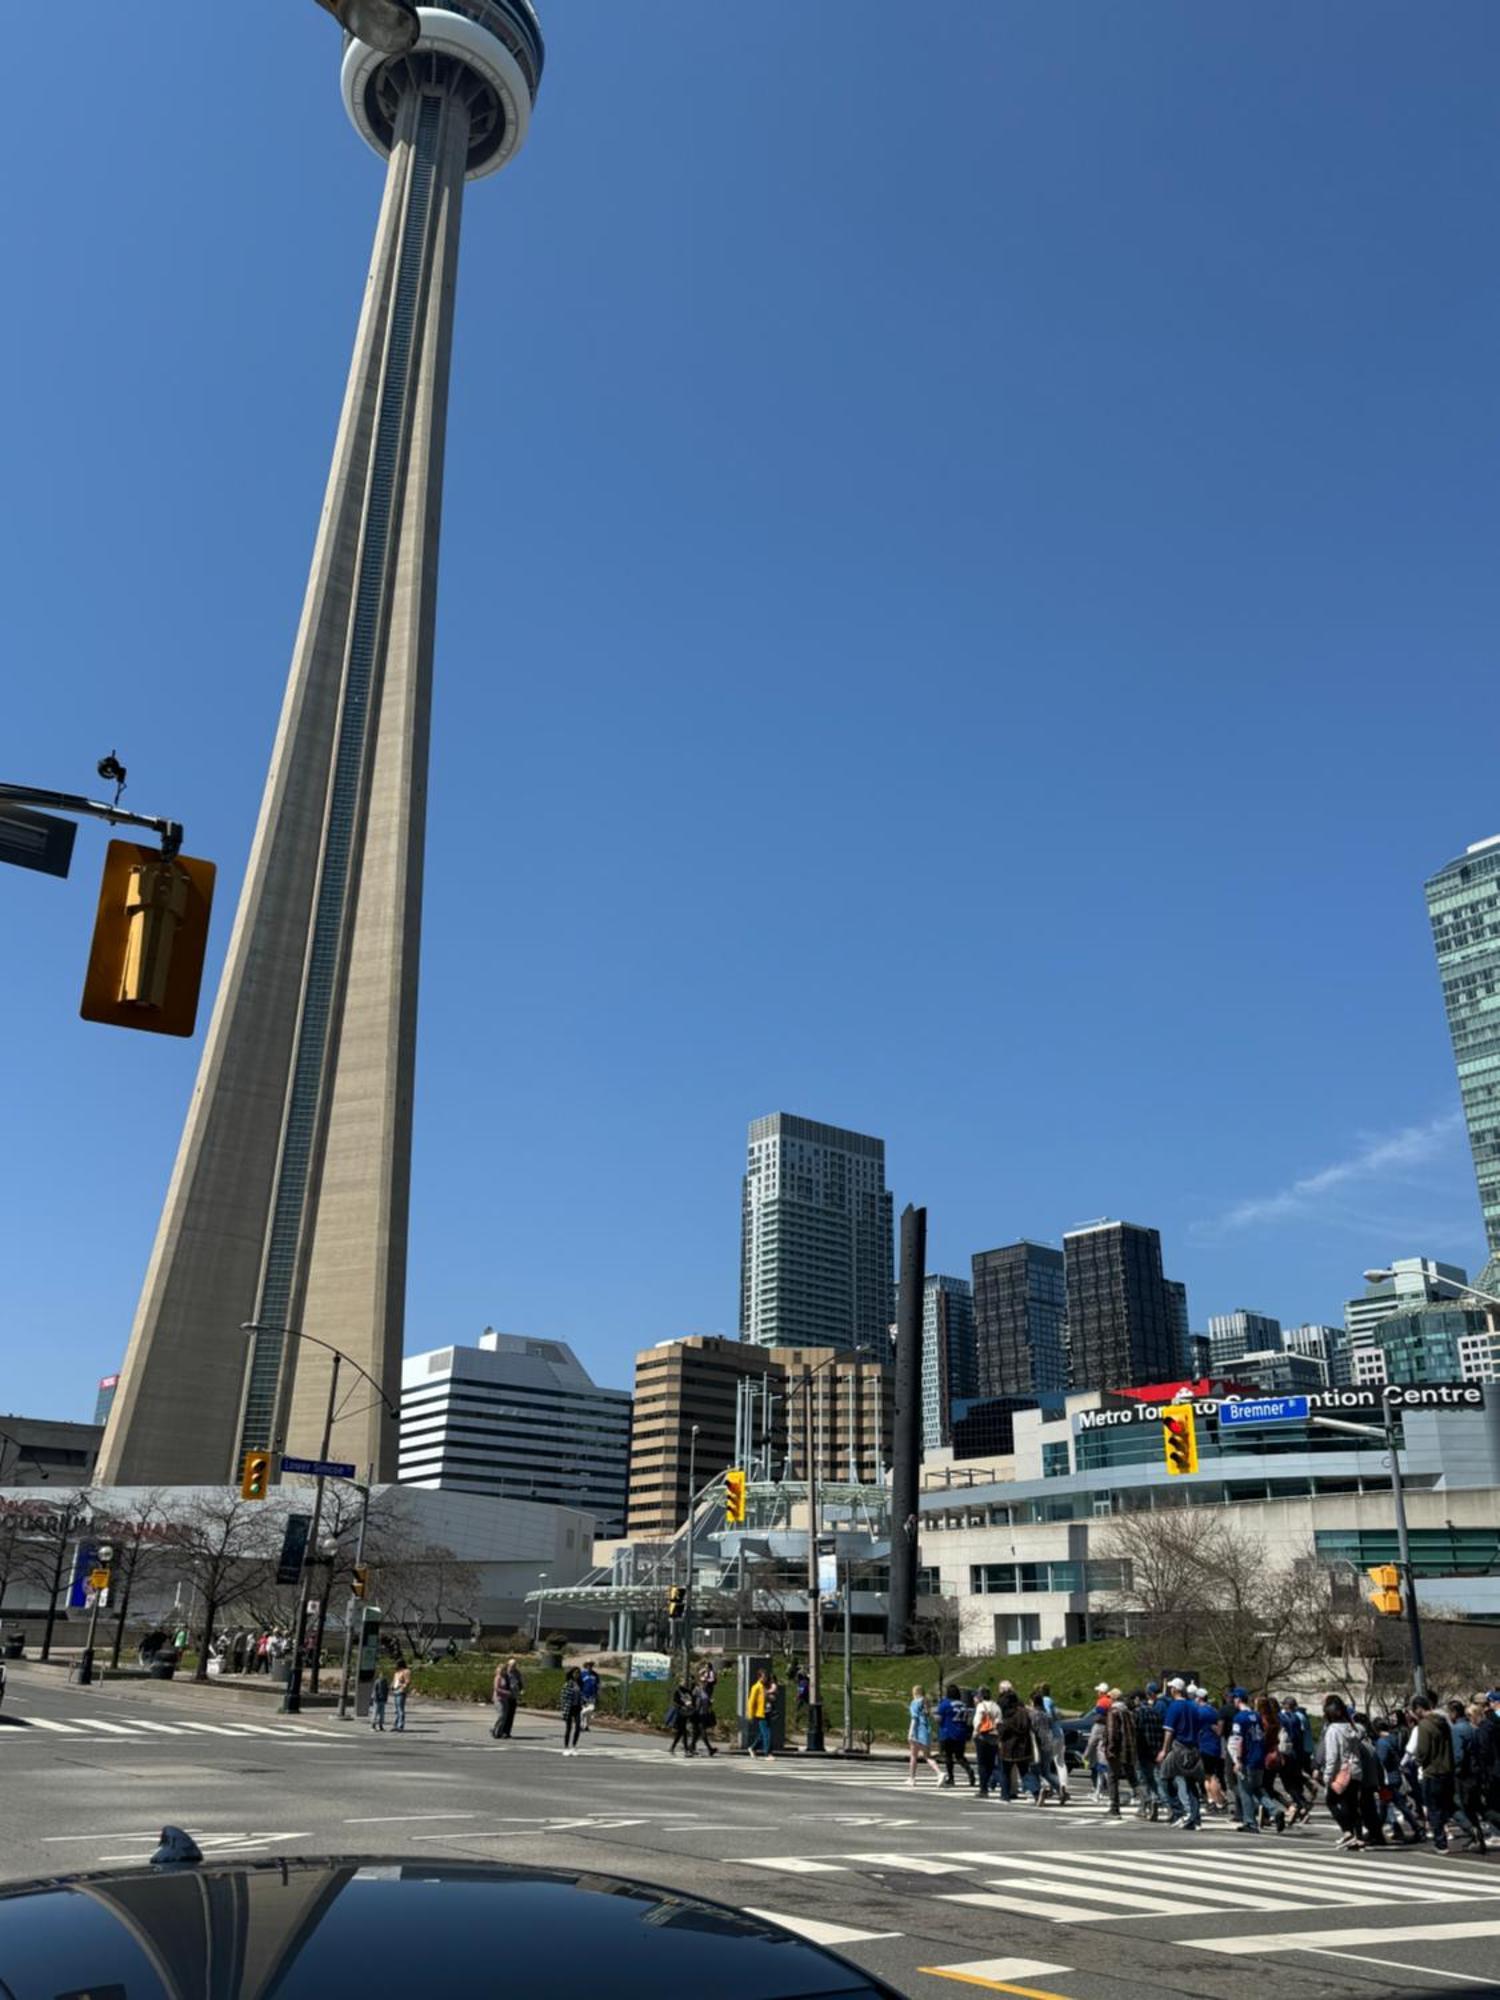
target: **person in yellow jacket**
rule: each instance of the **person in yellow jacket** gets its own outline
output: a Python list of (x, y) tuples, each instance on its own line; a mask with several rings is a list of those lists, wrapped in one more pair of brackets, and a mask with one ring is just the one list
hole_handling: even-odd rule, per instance
[(773, 1761), (771, 1730), (767, 1712), (767, 1672), (762, 1668), (749, 1688), (746, 1705), (746, 1719), (752, 1725), (751, 1738), (747, 1745), (748, 1754), (753, 1757), (759, 1755)]

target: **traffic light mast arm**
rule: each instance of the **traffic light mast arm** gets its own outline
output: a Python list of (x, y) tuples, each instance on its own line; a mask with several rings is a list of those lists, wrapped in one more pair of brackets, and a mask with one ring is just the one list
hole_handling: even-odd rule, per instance
[(1427, 1692), (1423, 1643), (1411, 1556), (1402, 1477), (1395, 1436), (1393, 1408), (1388, 1402), (1385, 1406), (1386, 1422), (1381, 1427), (1320, 1416), (1309, 1416), (1308, 1424), (1365, 1437), (1383, 1445), (1388, 1451), (1398, 1552), (1398, 1565), (1404, 1586), (1403, 1595), (1409, 1630), (1414, 1691), (1425, 1699)]
[(164, 818), (138, 814), (113, 805), (91, 800), (84, 796), (0, 781), (0, 803), (15, 803), (99, 818), (116, 825), (128, 825), (152, 831), (161, 839), (163, 858), (171, 858), (180, 851), (184, 835), (183, 824)]

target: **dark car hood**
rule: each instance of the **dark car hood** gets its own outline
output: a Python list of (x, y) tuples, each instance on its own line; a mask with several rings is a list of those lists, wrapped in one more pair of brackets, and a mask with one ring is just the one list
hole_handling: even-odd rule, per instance
[(327, 1857), (84, 1874), (0, 1887), (0, 1995), (6, 2000), (46, 2000), (82, 1992), (103, 2000), (337, 2000), (344, 1994), (453, 1992), (467, 1997), (530, 1991), (561, 2000), (718, 1993), (744, 2000), (796, 2000), (796, 1996), (886, 1996), (892, 1989), (831, 1954), (741, 1911), (614, 1876), (494, 1865), (352, 1857)]

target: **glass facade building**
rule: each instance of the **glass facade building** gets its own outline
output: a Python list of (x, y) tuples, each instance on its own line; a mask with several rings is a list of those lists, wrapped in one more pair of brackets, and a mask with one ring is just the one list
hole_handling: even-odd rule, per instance
[(893, 1308), (893, 1227), (882, 1140), (781, 1112), (751, 1122), (742, 1192), (741, 1338), (758, 1346), (819, 1347), (864, 1351), (886, 1359)]
[(1242, 1308), (1226, 1314), (1211, 1315), (1208, 1323), (1211, 1365), (1216, 1370), (1227, 1367), (1249, 1353), (1263, 1353), (1270, 1350), (1280, 1350), (1283, 1344), (1281, 1322), (1272, 1316)]
[(1064, 1391), (1068, 1385), (1066, 1332), (1067, 1300), (1064, 1253), (1049, 1245), (1024, 1240), (973, 1255), (972, 1266), (978, 1396), (985, 1397), (1026, 1397)]
[(951, 1444), (955, 1402), (973, 1398), (977, 1392), (974, 1304), (969, 1281), (931, 1273), (924, 1280), (921, 1370), (921, 1445), (924, 1452)]
[(1178, 1322), (1163, 1274), (1160, 1237), (1155, 1229), (1118, 1221), (1104, 1221), (1065, 1234), (1064, 1247), (1070, 1387), (1107, 1389), (1169, 1382), (1181, 1372), (1182, 1358), (1178, 1342)]
[(1481, 1280), (1489, 1289), (1500, 1267), (1500, 835), (1475, 843), (1426, 883), (1426, 897), (1480, 1200), (1490, 1261)]

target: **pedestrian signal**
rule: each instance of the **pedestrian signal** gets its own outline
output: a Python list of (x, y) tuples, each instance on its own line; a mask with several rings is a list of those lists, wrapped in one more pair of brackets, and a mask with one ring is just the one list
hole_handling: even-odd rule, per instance
[(668, 1594), (668, 1618), (673, 1621), (679, 1621), (685, 1616), (686, 1594), (685, 1587), (679, 1584), (670, 1587)]
[(361, 1599), (367, 1598), (368, 1588), (369, 1570), (367, 1566), (357, 1565), (353, 1570), (351, 1585), (351, 1591), (354, 1596)]
[(746, 1516), (746, 1501), (747, 1475), (743, 1469), (731, 1469), (725, 1473), (725, 1525), (739, 1525), (744, 1523)]
[(1178, 1475), (1196, 1472), (1198, 1465), (1194, 1410), (1191, 1404), (1175, 1404), (1164, 1409), (1162, 1414), (1165, 1459), (1169, 1474)]
[(1375, 1589), (1368, 1594), (1368, 1600), (1375, 1610), (1382, 1615), (1399, 1616), (1404, 1608), (1400, 1587), (1400, 1570), (1394, 1565), (1379, 1565), (1371, 1568), (1366, 1572)]
[(193, 1034), (206, 948), (216, 869), (211, 861), (178, 855), (168, 857), (149, 847), (122, 841), (109, 841), (80, 1013), (83, 1019), (178, 1036)]
[(272, 1465), (272, 1454), (262, 1451), (246, 1451), (242, 1464), (241, 1498), (245, 1500), (263, 1501), (268, 1495)]

